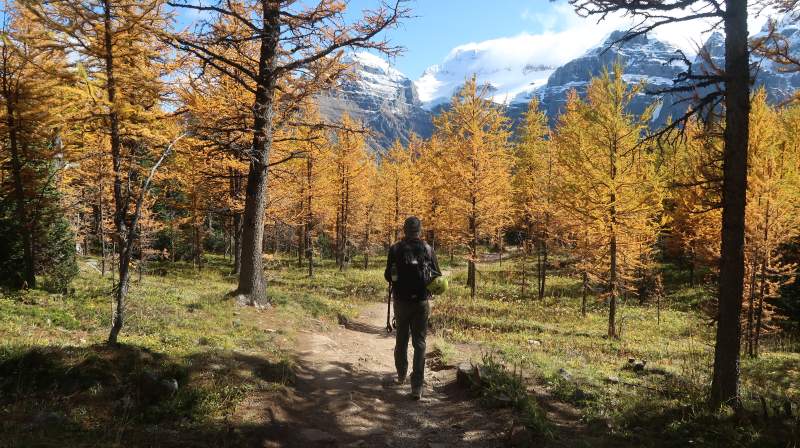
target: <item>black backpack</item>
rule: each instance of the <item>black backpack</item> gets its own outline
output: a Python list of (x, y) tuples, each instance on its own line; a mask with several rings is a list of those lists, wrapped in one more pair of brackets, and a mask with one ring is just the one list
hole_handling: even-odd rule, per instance
[(430, 246), (421, 240), (402, 240), (395, 245), (394, 256), (394, 262), (397, 272), (397, 279), (393, 285), (395, 297), (404, 300), (424, 300), (428, 298), (427, 286), (433, 280), (432, 265), (432, 255)]

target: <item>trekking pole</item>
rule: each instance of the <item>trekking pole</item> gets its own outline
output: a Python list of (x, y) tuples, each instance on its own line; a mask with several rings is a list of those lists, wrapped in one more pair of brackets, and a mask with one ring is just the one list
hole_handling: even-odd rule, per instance
[(387, 333), (392, 333), (393, 329), (391, 318), (391, 312), (392, 290), (392, 285), (391, 281), (388, 288), (387, 299), (387, 318), (386, 329)]

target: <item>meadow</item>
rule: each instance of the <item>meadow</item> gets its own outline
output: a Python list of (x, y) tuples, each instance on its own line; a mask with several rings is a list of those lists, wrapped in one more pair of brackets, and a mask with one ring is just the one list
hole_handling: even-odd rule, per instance
[[(367, 271), (355, 265), (341, 272), (330, 260), (319, 265), (313, 280), (289, 257), (266, 260), (273, 307), (262, 310), (237, 305), (228, 294), (236, 284), (225, 259), (212, 255), (202, 271), (184, 263), (150, 264), (140, 281), (133, 279), (127, 319), (118, 351), (104, 345), (110, 321), (110, 276), (101, 277), (92, 259), (81, 260), (81, 272), (68, 295), (49, 294), (38, 289), (0, 295), (0, 438), (10, 446), (91, 446), (102, 440), (113, 446), (145, 445), (158, 441), (159, 446), (237, 446), (237, 438), (257, 428), (258, 422), (239, 411), (249, 396), (277, 396), (293, 388), (294, 342), (297, 332), (323, 328), (357, 316), (360, 307), (387, 298), (381, 268), (376, 261)], [(797, 416), (800, 403), (800, 357), (797, 340), (768, 339), (759, 358), (742, 358), (742, 411), (709, 412), (705, 399), (713, 357), (713, 324), (697, 308), (713, 291), (703, 287), (688, 287), (680, 272), (667, 265), (666, 294), (659, 307), (623, 299), (620, 312), (621, 338), (606, 338), (606, 306), (591, 294), (586, 317), (580, 317), (581, 281), (565, 270), (555, 270), (548, 280), (545, 298), (521, 297), (518, 260), (479, 263), (478, 297), (471, 300), (463, 263), (457, 256), (453, 265), (443, 260), (452, 288), (434, 301), (431, 323), (435, 348), (445, 364), (469, 358), (475, 363), (498, 363), (523, 378), (531, 406), (538, 406), (536, 390), (578, 409), (588, 434), (603, 445), (668, 446), (790, 446), (800, 440)], [(177, 380), (177, 392), (147, 383), (165, 378)], [(543, 441), (551, 430), (545, 420), (540, 428)], [(460, 347), (471, 347), (470, 353), (459, 353)]]

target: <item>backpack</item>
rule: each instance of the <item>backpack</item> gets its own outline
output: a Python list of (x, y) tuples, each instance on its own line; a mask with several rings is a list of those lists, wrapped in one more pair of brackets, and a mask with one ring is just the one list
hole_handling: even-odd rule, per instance
[(393, 285), (395, 297), (405, 300), (426, 300), (429, 295), (426, 287), (433, 281), (432, 256), (430, 245), (418, 240), (407, 241), (403, 240), (396, 244), (394, 252), (394, 262), (397, 272), (397, 279)]

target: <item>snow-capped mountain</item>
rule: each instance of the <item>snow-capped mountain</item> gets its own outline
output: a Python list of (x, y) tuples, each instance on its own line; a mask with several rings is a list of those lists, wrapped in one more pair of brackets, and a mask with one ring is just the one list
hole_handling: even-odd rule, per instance
[(412, 132), (424, 137), (429, 137), (432, 131), (432, 122), (430, 113), (423, 108), (412, 81), (379, 56), (366, 52), (347, 54), (344, 61), (351, 65), (350, 75), (345, 79), (340, 88), (319, 98), (320, 111), (325, 116), (335, 119), (346, 113), (356, 120), (360, 120), (375, 134), (367, 139), (369, 144), (376, 151), (388, 148), (396, 139), (406, 144)]
[(421, 77), (414, 82), (421, 98), (426, 108), (433, 109), (446, 102), (462, 87), (466, 79), (474, 75), (480, 85), (487, 86), (489, 94), (495, 102), (506, 104), (513, 102), (516, 98), (531, 93), (537, 88), (545, 84), (555, 68), (527, 58), (504, 58), (498, 60), (496, 53), (480, 44), (470, 44), (454, 48), (441, 64), (434, 65), (425, 70)]
[[(526, 101), (535, 95), (539, 98), (541, 107), (553, 121), (563, 110), (568, 92), (574, 88), (579, 94), (584, 94), (591, 78), (600, 75), (604, 68), (611, 69), (616, 62), (621, 63), (623, 70), (623, 79), (632, 84), (641, 82), (645, 84), (645, 91), (657, 91), (672, 86), (674, 78), (685, 69), (683, 64), (673, 60), (678, 54), (678, 49), (670, 44), (646, 35), (642, 35), (616, 45), (612, 45), (624, 36), (625, 31), (614, 31), (601, 44), (589, 50), (583, 55), (559, 67), (549, 78), (546, 85), (527, 96)], [(660, 100), (660, 96), (640, 94), (633, 101), (630, 107), (632, 113), (641, 113), (647, 105)], [(654, 111), (653, 121), (658, 120), (660, 108)]]
[[(349, 54), (346, 60), (352, 64), (351, 76), (343, 82), (341, 88), (320, 98), (319, 102), (322, 113), (331, 118), (338, 118), (344, 112), (363, 122), (375, 132), (369, 143), (377, 152), (386, 149), (396, 140), (406, 143), (412, 132), (427, 138), (433, 131), (432, 116), (445, 107), (452, 96), (473, 73), (480, 84), (487, 85), (493, 101), (506, 106), (507, 115), (516, 123), (527, 108), (527, 104), (535, 95), (553, 123), (563, 110), (568, 92), (573, 88), (580, 94), (584, 93), (590, 79), (619, 61), (623, 67), (625, 80), (631, 83), (644, 82), (646, 90), (635, 98), (629, 112), (640, 113), (648, 104), (657, 103), (651, 125), (658, 126), (686, 111), (686, 103), (674, 94), (656, 95), (644, 92), (656, 92), (673, 86), (673, 80), (687, 68), (676, 59), (678, 48), (646, 34), (617, 45), (610, 45), (623, 36), (624, 31), (616, 31), (582, 55), (556, 68), (538, 64), (527, 54), (505, 54), (498, 59), (496, 48), (489, 52), (479, 44), (471, 44), (455, 48), (442, 63), (428, 68), (419, 79), (413, 81), (380, 57), (364, 52)], [(755, 85), (766, 88), (769, 101), (776, 104), (785, 101), (800, 88), (800, 73), (789, 71), (771, 61), (753, 58), (758, 68), (755, 74)], [(701, 54), (707, 53), (715, 66), (724, 67), (724, 36), (713, 32), (708, 38)], [(783, 19), (777, 28), (800, 59), (800, 25), (796, 21)], [(701, 73), (707, 62), (698, 56), (691, 67), (695, 73)]]

